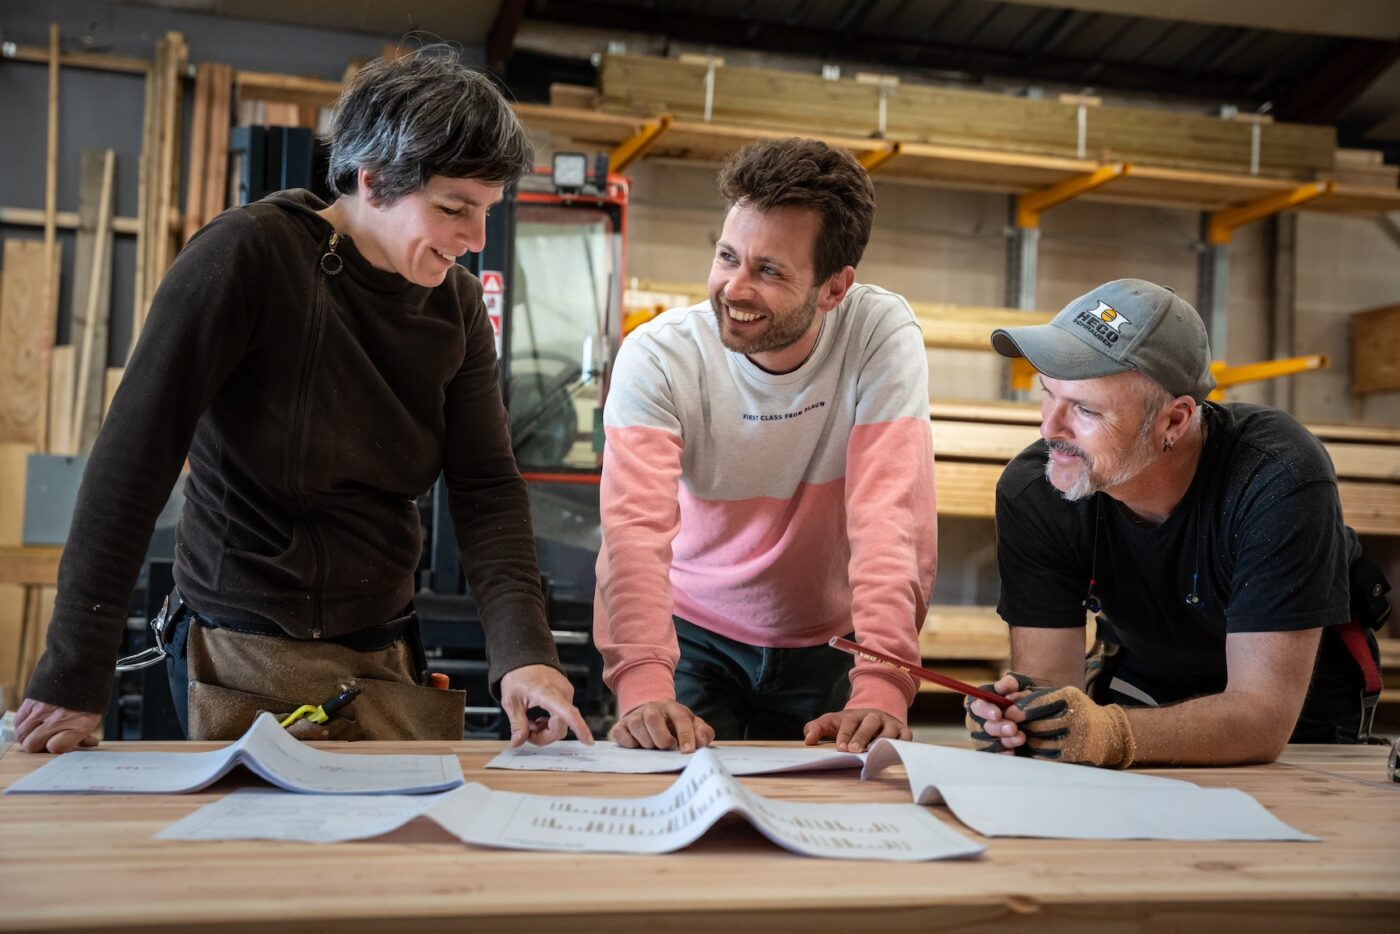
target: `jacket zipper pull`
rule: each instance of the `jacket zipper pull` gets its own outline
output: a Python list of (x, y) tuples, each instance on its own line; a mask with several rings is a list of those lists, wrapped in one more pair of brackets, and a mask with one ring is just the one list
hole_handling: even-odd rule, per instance
[(327, 276), (335, 276), (343, 270), (343, 259), (335, 252), (339, 241), (342, 235), (338, 233), (333, 233), (330, 238), (328, 251), (320, 259), (320, 268)]

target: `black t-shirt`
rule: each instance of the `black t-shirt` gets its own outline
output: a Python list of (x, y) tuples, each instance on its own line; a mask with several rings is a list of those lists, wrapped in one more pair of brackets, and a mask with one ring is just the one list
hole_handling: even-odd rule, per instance
[[(1038, 441), (1016, 457), (1003, 473), (997, 488), (998, 560), (1002, 586), (998, 612), (1010, 625), (1046, 628), (1082, 626), (1090, 583), (1128, 664), (1152, 685), (1152, 697), (1163, 703), (1223, 690), (1226, 682), (1225, 636), (1230, 633), (1302, 630), (1337, 625), (1349, 621), (1348, 569), (1360, 550), (1354, 532), (1343, 524), (1334, 468), (1323, 445), (1289, 414), (1250, 404), (1207, 405), (1204, 412), (1208, 434), (1193, 484), (1169, 518), (1158, 526), (1144, 526), (1119, 503), (1101, 492), (1077, 502), (1066, 501), (1045, 477), (1046, 445)], [(1326, 654), (1327, 664), (1354, 665), (1348, 657)]]

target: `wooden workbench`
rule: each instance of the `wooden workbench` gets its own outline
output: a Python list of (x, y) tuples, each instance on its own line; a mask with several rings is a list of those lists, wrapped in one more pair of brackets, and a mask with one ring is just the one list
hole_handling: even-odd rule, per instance
[[(1070, 930), (1074, 931), (1264, 929), (1274, 932), (1325, 930), (1397, 930), (1400, 925), (1400, 785), (1385, 780), (1383, 747), (1291, 747), (1279, 763), (1248, 768), (1175, 770), (1169, 773), (1204, 785), (1242, 787), (1289, 824), (1324, 838), (1315, 844), (1123, 842), (994, 839), (980, 860), (910, 864), (832, 861), (799, 857), (782, 850), (732, 816), (687, 850), (660, 857), (600, 856), (486, 850), (467, 847), (423, 819), (374, 842), (335, 844), (157, 842), (156, 830), (253, 778), (240, 771), (203, 793), (183, 796), (0, 796), (0, 929), (105, 931), (230, 930), (363, 931), (562, 931), (568, 934), (621, 931), (815, 932), (819, 931)], [(377, 752), (457, 752), (467, 778), (504, 790), (627, 797), (659, 791), (675, 777), (484, 771), (499, 743), (358, 745)], [(885, 779), (861, 783), (854, 772), (747, 778), (743, 782), (767, 795), (809, 800), (908, 802), (902, 770)], [(6, 786), (47, 760), (11, 749), (0, 760), (0, 785)], [(211, 748), (206, 744), (125, 744), (124, 748)], [(941, 806), (938, 817), (975, 838)]]

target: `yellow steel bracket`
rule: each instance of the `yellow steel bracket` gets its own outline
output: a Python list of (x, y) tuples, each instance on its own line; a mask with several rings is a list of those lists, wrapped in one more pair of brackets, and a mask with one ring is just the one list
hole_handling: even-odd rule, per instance
[(1212, 374), (1216, 378), (1217, 388), (1207, 397), (1213, 401), (1219, 401), (1224, 398), (1224, 390), (1231, 386), (1287, 376), (1328, 367), (1330, 363), (1328, 356), (1321, 354), (1309, 355), (1278, 359), (1237, 366), (1229, 366), (1223, 361), (1214, 361), (1211, 366)]
[(1237, 228), (1299, 206), (1334, 191), (1335, 182), (1328, 180), (1305, 184), (1287, 191), (1280, 192), (1214, 212), (1210, 216), (1207, 233), (1207, 242), (1212, 245), (1223, 245), (1231, 242), (1233, 231)]
[(897, 141), (877, 150), (867, 151), (858, 155), (857, 159), (869, 174), (873, 174), (902, 152), (902, 143)]
[(654, 120), (648, 120), (637, 133), (617, 145), (610, 154), (609, 165), (609, 172), (619, 173), (623, 171), (631, 164), (642, 157), (672, 125), (673, 119), (669, 114), (663, 114)]
[(1015, 357), (1010, 359), (1011, 369), (1009, 380), (1010, 386), (1013, 390), (1024, 391), (1032, 389), (1034, 385), (1034, 379), (1038, 372), (1024, 357)]
[(1096, 189), (1132, 172), (1132, 164), (1119, 162), (1106, 164), (1091, 172), (1069, 178), (1054, 185), (1018, 196), (1016, 204), (1016, 223), (1019, 228), (1038, 228), (1041, 213)]

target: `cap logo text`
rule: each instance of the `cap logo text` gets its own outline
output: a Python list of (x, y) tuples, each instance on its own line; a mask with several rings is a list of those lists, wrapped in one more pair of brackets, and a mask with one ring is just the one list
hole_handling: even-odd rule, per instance
[(1087, 331), (1097, 340), (1109, 348), (1118, 341), (1123, 323), (1131, 324), (1130, 320), (1100, 299), (1095, 308), (1081, 311), (1073, 318), (1073, 323)]

